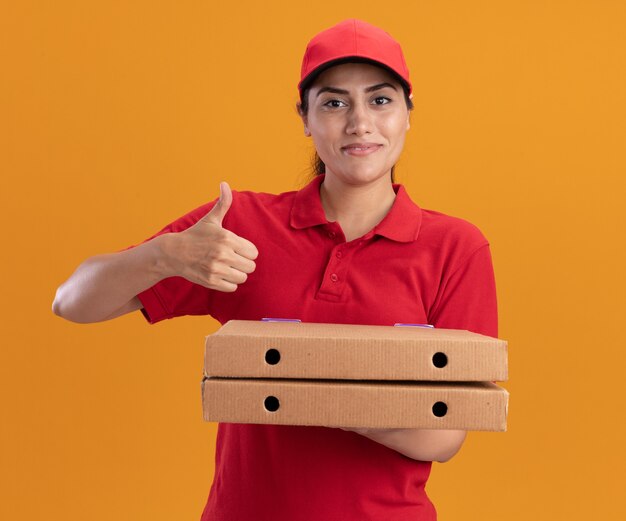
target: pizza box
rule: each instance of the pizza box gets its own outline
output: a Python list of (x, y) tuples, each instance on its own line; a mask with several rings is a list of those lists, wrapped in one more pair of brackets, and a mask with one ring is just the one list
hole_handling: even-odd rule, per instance
[(260, 378), (292, 378), (358, 380), (492, 381), (506, 381), (508, 377), (507, 341), (463, 330), (418, 327), (264, 321), (230, 320), (216, 332), (205, 339), (204, 376)]
[(265, 379), (205, 377), (202, 383), (203, 416), (206, 421), (219, 422), (369, 428), (407, 428), (505, 431), (509, 392), (490, 382), (413, 382), (313, 380)]

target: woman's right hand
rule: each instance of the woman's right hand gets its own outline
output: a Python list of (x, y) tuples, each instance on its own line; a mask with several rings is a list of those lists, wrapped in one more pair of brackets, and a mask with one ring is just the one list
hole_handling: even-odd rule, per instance
[(258, 251), (251, 242), (222, 227), (222, 221), (232, 202), (232, 194), (227, 183), (221, 183), (219, 200), (209, 213), (192, 226), (179, 233), (165, 233), (135, 247), (119, 252), (99, 255), (86, 259), (57, 290), (52, 307), (55, 314), (74, 322), (87, 323), (108, 320), (141, 309), (142, 305), (137, 295), (167, 277), (182, 276), (190, 281), (218, 291), (232, 292), (247, 279), (249, 273), (253, 272)]
[(254, 261), (258, 255), (258, 250), (252, 242), (224, 228), (222, 222), (232, 203), (232, 193), (229, 185), (223, 181), (220, 185), (220, 198), (213, 208), (194, 225), (181, 232), (170, 234), (163, 246), (171, 271), (174, 275), (181, 276), (192, 282), (214, 290), (226, 292), (234, 292), (238, 285), (245, 282), (249, 274), (255, 270), (256, 265)]

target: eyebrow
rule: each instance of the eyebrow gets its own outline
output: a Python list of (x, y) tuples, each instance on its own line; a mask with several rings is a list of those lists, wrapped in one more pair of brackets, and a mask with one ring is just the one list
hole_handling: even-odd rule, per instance
[[(328, 92), (336, 94), (348, 95), (349, 91), (341, 89), (334, 87), (326, 86), (328, 87), (322, 87), (318, 92), (316, 96), (317, 97), (324, 92)], [(387, 87), (389, 87), (397, 91), (397, 88), (393, 85), (387, 82), (382, 82), (384, 83), (377, 84), (366, 88), (364, 92), (369, 93)]]

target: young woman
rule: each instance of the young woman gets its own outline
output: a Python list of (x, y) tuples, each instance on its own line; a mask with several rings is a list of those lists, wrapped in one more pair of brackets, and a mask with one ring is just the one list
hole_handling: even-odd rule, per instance
[[(184, 315), (210, 314), (223, 324), (230, 319), (260, 320), (265, 317), (299, 318), (303, 321), (359, 324), (430, 323), (437, 327), (465, 329), (497, 337), (495, 285), (488, 242), (477, 228), (466, 221), (420, 208), (413, 203), (402, 185), (393, 183), (394, 166), (401, 155), (412, 109), (411, 84), (400, 46), (385, 32), (360, 20), (347, 20), (315, 36), (308, 45), (302, 64), (298, 109), (306, 135), (313, 139), (317, 153), (316, 176), (300, 191), (277, 194), (232, 192), (226, 183), (220, 183), (220, 198), (191, 211), (136, 247), (87, 259), (59, 289), (52, 308), (58, 315), (77, 322), (97, 322), (140, 309), (149, 323)], [(432, 461), (446, 462), (459, 450), (465, 438), (465, 431), (404, 429), (363, 429), (241, 424), (220, 424), (217, 437), (215, 478), (202, 519), (223, 521), (258, 520), (278, 521), (435, 520), (436, 511), (424, 491)]]

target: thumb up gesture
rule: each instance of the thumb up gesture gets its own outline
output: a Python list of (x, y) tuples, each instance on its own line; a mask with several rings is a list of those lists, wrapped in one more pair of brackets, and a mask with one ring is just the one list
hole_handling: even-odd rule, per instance
[(239, 284), (244, 283), (256, 267), (254, 260), (258, 255), (258, 251), (253, 243), (224, 228), (222, 222), (232, 203), (232, 192), (227, 182), (220, 182), (220, 199), (209, 212), (191, 227), (177, 234), (170, 253), (175, 273), (194, 283), (223, 292), (234, 292)]

